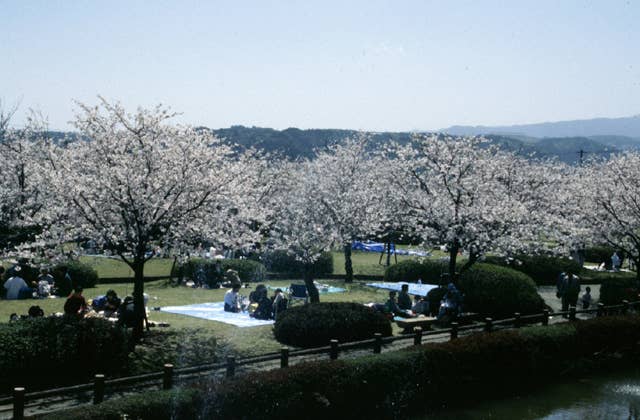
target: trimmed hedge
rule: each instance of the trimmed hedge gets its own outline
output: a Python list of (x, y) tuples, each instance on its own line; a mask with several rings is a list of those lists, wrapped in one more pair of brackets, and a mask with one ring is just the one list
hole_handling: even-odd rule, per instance
[(316, 347), (328, 345), (331, 339), (336, 339), (340, 342), (355, 341), (372, 338), (375, 333), (380, 333), (384, 336), (390, 336), (392, 332), (390, 321), (380, 313), (361, 304), (346, 302), (320, 302), (290, 308), (278, 315), (274, 328), (274, 335), (279, 342), (300, 347)]
[(81, 286), (84, 288), (93, 288), (98, 282), (99, 277), (97, 271), (91, 266), (78, 261), (71, 261), (64, 264), (60, 264), (56, 266), (51, 270), (51, 274), (54, 278), (55, 281), (59, 281), (64, 278), (63, 267), (67, 267), (73, 283)]
[[(269, 273), (292, 274), (300, 275), (304, 273), (304, 267), (302, 263), (295, 258), (295, 256), (283, 250), (276, 250), (267, 252), (259, 256), (259, 260), (264, 264)], [(314, 264), (312, 270), (313, 277), (318, 277), (327, 274), (333, 274), (333, 255), (329, 252), (324, 252)]]
[(638, 287), (638, 283), (635, 277), (613, 277), (606, 280), (602, 281), (600, 288), (600, 303), (607, 305), (613, 305), (620, 304), (623, 300), (634, 301), (638, 300), (638, 295), (639, 291)]
[[(266, 270), (263, 264), (253, 260), (247, 259), (230, 259), (214, 260), (198, 258), (191, 258), (182, 267), (182, 276), (189, 278), (194, 278), (195, 273), (199, 271), (204, 277), (203, 282), (213, 287), (223, 281), (222, 277), (216, 272), (216, 261), (220, 261), (222, 274), (230, 269), (237, 271), (242, 282), (263, 282), (266, 275)], [(173, 275), (177, 277), (180, 271), (174, 271)]]
[(102, 318), (90, 318), (76, 320), (59, 317), (26, 319), (0, 325), (0, 373), (0, 388), (5, 392), (16, 386), (25, 386), (29, 389), (57, 386), (66, 384), (89, 381), (95, 373), (103, 373), (110, 376), (127, 370), (127, 366), (130, 338), (125, 330)]
[(466, 311), (476, 312), (484, 316), (489, 316), (495, 318), (504, 318), (511, 317), (516, 312), (523, 314), (541, 313), (544, 308), (544, 301), (538, 293), (536, 285), (530, 277), (523, 273), (509, 268), (486, 264), (476, 264), (460, 275), (460, 288), (464, 295), (464, 307)]
[[(422, 279), (423, 283), (436, 284), (440, 284), (442, 274), (448, 273), (448, 260), (436, 260), (426, 259), (422, 261), (416, 260), (405, 260), (390, 266), (385, 270), (384, 277), (384, 281), (391, 282), (415, 282), (419, 279)], [(461, 266), (460, 261), (457, 266)]]
[(562, 272), (578, 274), (582, 268), (579, 263), (571, 259), (563, 257), (556, 257), (544, 255), (519, 255), (512, 259), (507, 259), (503, 257), (491, 256), (485, 257), (484, 262), (490, 264), (498, 265), (511, 268), (526, 274), (534, 280), (537, 285), (556, 285), (558, 275)]
[(297, 364), (286, 369), (257, 372), (217, 383), (204, 382), (182, 392), (158, 392), (110, 401), (106, 404), (77, 408), (55, 414), (47, 418), (82, 419), (117, 419), (116, 414), (127, 414), (133, 418), (173, 419), (178, 418), (280, 419), (299, 418), (302, 412), (309, 418), (397, 418), (416, 417), (424, 412), (513, 394), (536, 385), (543, 386), (553, 380), (563, 380), (585, 370), (592, 372), (599, 361), (603, 371), (629, 363), (619, 355), (636, 355), (635, 345), (640, 339), (640, 316), (598, 318), (580, 322), (479, 334), (444, 343), (432, 343), (399, 351), (350, 359)]

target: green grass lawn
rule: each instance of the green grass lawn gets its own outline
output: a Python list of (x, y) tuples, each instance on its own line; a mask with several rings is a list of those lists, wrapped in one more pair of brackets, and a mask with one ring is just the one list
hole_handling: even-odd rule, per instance
[[(267, 352), (278, 351), (281, 346), (273, 337), (271, 325), (245, 328), (241, 328), (228, 324), (191, 317), (150, 310), (155, 307), (169, 306), (222, 301), (227, 289), (195, 289), (182, 286), (174, 287), (161, 280), (145, 283), (145, 291), (149, 296), (149, 317), (151, 321), (169, 323), (170, 327), (160, 329), (177, 333), (196, 329), (202, 333), (216, 337), (220, 346), (219, 352), (236, 354), (242, 356), (261, 354)], [(347, 292), (321, 295), (321, 301), (346, 301), (363, 303), (372, 302), (384, 302), (387, 295), (386, 291), (370, 288), (359, 282), (345, 285), (342, 281), (321, 281), (324, 283), (347, 288)], [(47, 315), (58, 312), (63, 312), (64, 298), (53, 299), (0, 301), (0, 322), (8, 322), (11, 313), (26, 314), (30, 306), (39, 305)], [(119, 283), (117, 284), (98, 285), (94, 288), (84, 290), (84, 294), (87, 299), (104, 294), (109, 289), (114, 289), (121, 297), (132, 294), (133, 283)], [(279, 281), (267, 281), (266, 284), (275, 287), (287, 288), (292, 282), (290, 279)], [(242, 295), (248, 295), (252, 288), (240, 290)]]

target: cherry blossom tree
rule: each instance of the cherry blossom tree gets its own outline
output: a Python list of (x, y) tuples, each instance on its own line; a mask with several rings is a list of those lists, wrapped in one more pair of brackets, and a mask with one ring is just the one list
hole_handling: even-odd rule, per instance
[(321, 209), (332, 226), (345, 255), (345, 281), (350, 283), (353, 279), (351, 253), (352, 241), (369, 236), (374, 233), (379, 223), (381, 201), (375, 192), (377, 186), (376, 169), (380, 164), (368, 153), (369, 137), (361, 132), (357, 137), (348, 138), (341, 142), (316, 152), (316, 156), (307, 166), (305, 176), (309, 183), (308, 190), (309, 196)]
[(287, 251), (302, 263), (304, 280), (308, 290), (311, 302), (319, 302), (319, 293), (314, 283), (314, 277), (313, 266), (323, 252), (328, 251), (342, 242), (334, 223), (327, 213), (326, 208), (317, 201), (315, 193), (316, 183), (312, 160), (294, 163), (283, 163), (280, 169), (280, 185), (277, 193), (272, 195), (270, 205), (274, 210), (274, 218), (270, 226), (270, 246)]
[[(640, 266), (640, 153), (631, 151), (612, 157), (606, 161), (594, 161), (577, 170), (569, 185), (572, 194), (574, 225), (587, 229), (588, 235), (583, 235), (591, 239), (595, 243), (605, 243), (617, 249), (623, 250), (626, 256), (634, 262), (636, 267)], [(640, 282), (640, 270), (637, 270), (638, 279)]]
[(55, 157), (50, 179), (60, 205), (58, 225), (64, 227), (60, 240), (78, 237), (91, 238), (101, 247), (117, 254), (134, 272), (134, 303), (137, 322), (136, 335), (142, 334), (144, 273), (145, 262), (152, 257), (151, 249), (155, 245), (169, 246), (183, 243), (191, 238), (204, 236), (238, 246), (255, 241), (255, 233), (249, 226), (256, 217), (248, 203), (255, 195), (253, 185), (256, 159), (249, 153), (240, 154), (223, 144), (208, 131), (169, 123), (174, 114), (162, 106), (128, 113), (119, 103), (112, 104), (101, 98), (97, 107), (79, 104), (79, 112), (74, 123), (82, 138), (63, 147), (55, 147), (52, 153)]
[(19, 245), (22, 241), (33, 240), (33, 235), (38, 229), (39, 222), (37, 217), (50, 198), (45, 173), (43, 167), (49, 159), (48, 150), (49, 139), (46, 121), (40, 114), (34, 111), (30, 111), (26, 125), (22, 128), (13, 128), (9, 126), (10, 118), (16, 110), (13, 108), (8, 112), (0, 110), (0, 156), (2, 160), (0, 167), (0, 227), (5, 233), (1, 242), (5, 245)]
[(449, 275), (455, 279), (458, 252), (468, 252), (468, 260), (461, 270), (466, 270), (489, 250), (496, 252), (510, 252), (539, 243), (542, 237), (545, 202), (539, 199), (549, 182), (537, 176), (538, 166), (524, 159), (488, 146), (482, 138), (454, 137), (446, 135), (416, 135), (411, 144), (392, 147), (386, 154), (394, 168), (391, 182), (402, 204), (403, 217), (411, 221), (412, 229), (428, 242), (446, 245), (449, 255)]

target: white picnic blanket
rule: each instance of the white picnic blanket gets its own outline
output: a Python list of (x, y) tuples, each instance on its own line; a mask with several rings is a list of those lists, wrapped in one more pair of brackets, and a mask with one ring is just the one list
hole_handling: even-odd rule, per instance
[(408, 284), (409, 288), (408, 292), (413, 295), (426, 296), (430, 290), (438, 287), (439, 286), (428, 284), (422, 284), (402, 282), (379, 282), (375, 283), (368, 283), (365, 285), (369, 286), (383, 289), (400, 291), (403, 284)]
[(162, 307), (160, 311), (171, 313), (196, 317), (231, 324), (240, 327), (248, 327), (273, 324), (273, 320), (258, 320), (250, 317), (248, 313), (233, 313), (224, 311), (224, 302), (211, 302), (209, 303), (194, 304), (181, 306), (172, 306)]

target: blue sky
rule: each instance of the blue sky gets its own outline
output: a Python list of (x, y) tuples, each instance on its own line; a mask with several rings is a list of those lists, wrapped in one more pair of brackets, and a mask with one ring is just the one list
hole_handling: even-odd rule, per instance
[(74, 100), (94, 104), (98, 94), (132, 107), (163, 103), (182, 113), (181, 122), (218, 128), (237, 124), (284, 128), (346, 128), (372, 130), (438, 129), (455, 124), (499, 125), (584, 118), (640, 115), (640, 1), (202, 1), (42, 1), (0, 0), (0, 97), (5, 105), (21, 100), (20, 111), (13, 122), (20, 125), (29, 106), (48, 114), (51, 128), (70, 129), (67, 122), (73, 119)]

